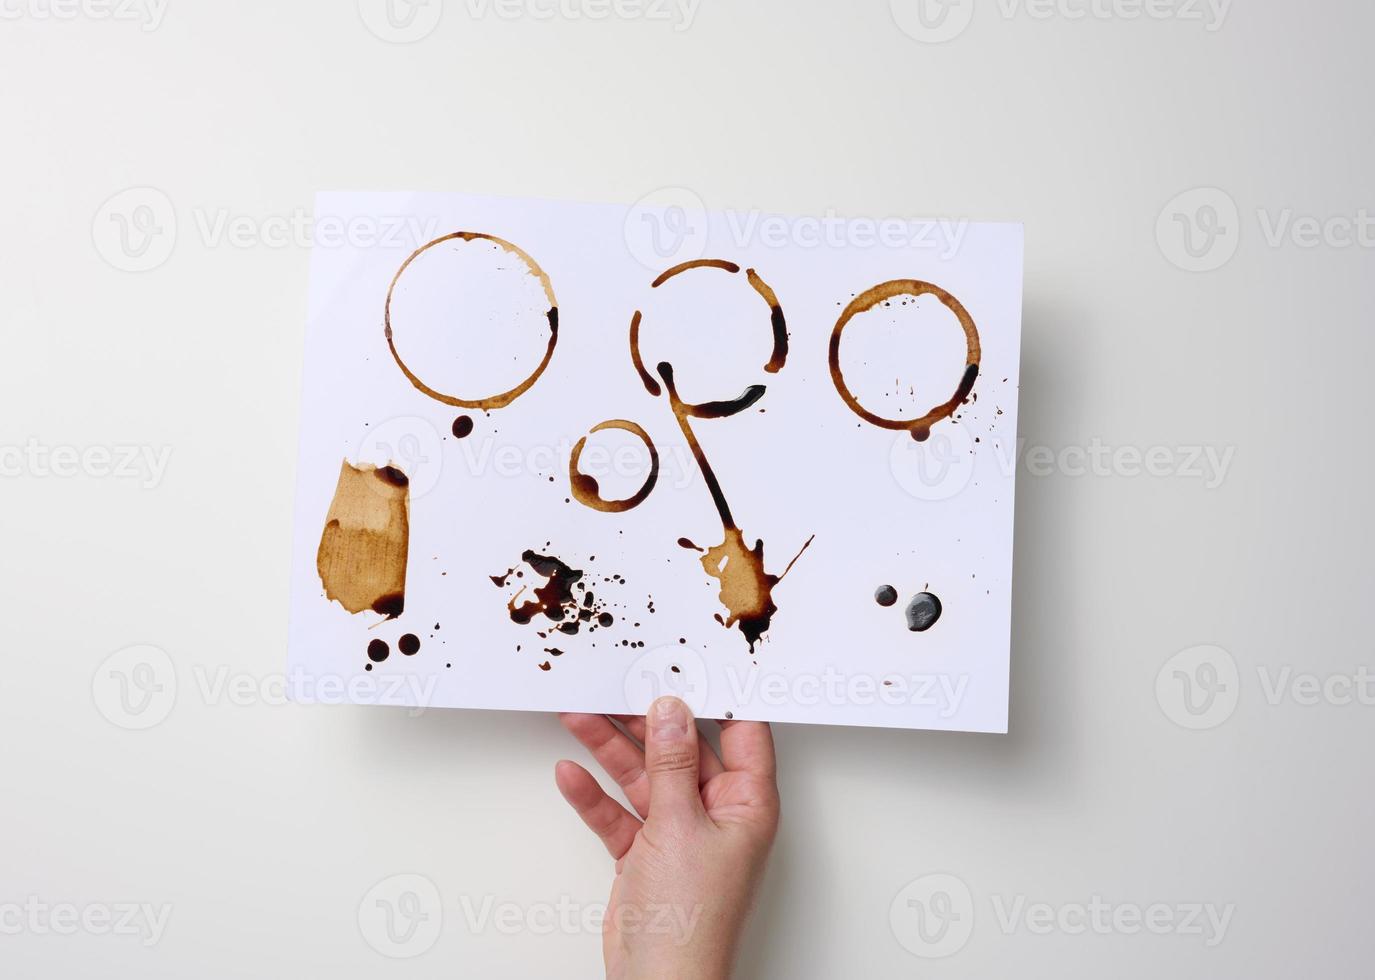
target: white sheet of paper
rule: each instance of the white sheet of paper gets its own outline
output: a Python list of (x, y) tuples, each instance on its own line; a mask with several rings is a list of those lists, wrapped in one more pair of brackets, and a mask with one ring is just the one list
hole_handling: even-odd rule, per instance
[[(1013, 517), (1023, 238), (1020, 224), (848, 222), (441, 194), (328, 193), (317, 198), (294, 528), (288, 686), (297, 701), (552, 711), (642, 712), (657, 694), (678, 693), (703, 717), (990, 732), (1007, 731)], [(932, 282), (956, 298), (975, 323), (982, 353), (971, 396), (922, 441), (863, 419), (841, 398), (827, 362), (838, 318), (856, 296), (894, 279)], [(865, 410), (889, 420), (917, 419), (958, 392), (970, 347), (965, 329), (937, 295), (899, 295), (848, 321), (839, 350), (844, 382)], [(316, 555), (344, 462), (396, 467), (408, 477), (409, 543), (403, 614), (389, 621), (371, 610), (353, 614), (325, 595)], [(629, 333), (638, 310), (645, 370), (659, 382), (658, 363), (671, 362), (681, 398), (689, 403), (737, 399), (750, 385), (765, 385), (764, 397), (734, 416), (688, 420), (748, 547), (762, 539), (766, 572), (783, 578), (771, 590), (777, 608), (753, 651), (695, 550), (722, 544), (726, 525), (664, 391), (654, 397), (632, 363)], [(451, 406), (424, 393), (404, 375), (383, 334), (388, 311), (398, 357), (430, 389), (471, 402), (515, 387), (537, 368), (550, 338), (544, 290), (518, 255), (484, 238), (427, 243), (464, 230), (514, 243), (545, 271), (558, 305), (558, 338), (546, 371), (510, 405), (489, 411)], [(544, 580), (521, 556), (529, 550), (584, 572), (571, 594), (597, 612), (571, 636), (541, 612), (524, 624), (511, 618)], [(580, 465), (608, 500), (630, 498), (649, 476), (648, 452), (630, 431), (588, 432), (608, 419), (640, 425), (659, 453), (658, 481), (642, 504), (619, 514), (594, 510), (574, 499), (568, 466), (573, 446), (588, 436)], [(775, 347), (769, 306), (747, 269), (773, 289), (786, 321), (789, 348), (781, 371), (765, 372)], [(924, 591), (940, 598), (941, 617), (924, 633), (908, 629), (907, 604)], [(672, 265), (698, 258), (727, 260), (740, 270), (699, 266), (651, 286)], [(457, 439), (451, 427), (460, 415), (472, 419), (472, 434)], [(881, 585), (898, 593), (890, 607), (875, 601)], [(406, 633), (421, 641), (410, 656), (397, 647)], [(372, 640), (387, 644), (386, 660), (369, 659)]]

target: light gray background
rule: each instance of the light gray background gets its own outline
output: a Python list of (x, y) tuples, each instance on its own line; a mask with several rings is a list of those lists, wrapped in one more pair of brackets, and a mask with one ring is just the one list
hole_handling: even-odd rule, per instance
[[(1349, 218), (1372, 205), (1368, 3), (1237, 3), (1218, 25), (1207, 6), (1151, 5), (1166, 18), (1129, 18), (1131, 2), (1065, 3), (1045, 17), (993, 3), (954, 4), (923, 33), (909, 3), (702, 0), (691, 20), (473, 15), (480, 3), (450, 2), (427, 37), (398, 45), (371, 33), (355, 3), (170, 3), (159, 21), (103, 18), (92, 0), (57, 18), (46, 0), (6, 0), (0, 22), (3, 350), (0, 354), (4, 660), (0, 723), (6, 801), (0, 809), (0, 969), (8, 976), (593, 976), (601, 969), (596, 935), (544, 929), (543, 907), (604, 901), (609, 862), (555, 793), (551, 766), (561, 756), (582, 757), (549, 716), (294, 707), (270, 702), (281, 674), (307, 249), (216, 241), (201, 225), (241, 215), (252, 229), (305, 210), (319, 187), (409, 188), (631, 202), (660, 187), (688, 187), (711, 206), (819, 214), (1024, 220), (1028, 248), (1021, 432), (1028, 445), (1070, 454), (1019, 472), (1011, 734), (1006, 737), (778, 727), (785, 823), (742, 972), (749, 976), (1265, 977), (1365, 975), (1371, 954), (1370, 697), (1342, 704), (1369, 664), (1371, 238), (1346, 248), (1341, 224), (1275, 241), (1266, 232), (1285, 220)], [(422, 874), (437, 891), (438, 939), (425, 954), (390, 963), (365, 912), (399, 874)], [(166, 196), (177, 218), (151, 246), (157, 268), (127, 273), (111, 249), (108, 198), (144, 186)], [(159, 943), (87, 929), (62, 936), (28, 899), (49, 906), (171, 905)], [(162, 478), (105, 476), (98, 455), (56, 470), (29, 452), (128, 446), (171, 451)], [(132, 731), (110, 685), (141, 658), (159, 683), (147, 731)], [(1101, 447), (1158, 451), (1157, 476), (1138, 474), (1125, 454), (1092, 474), (1073, 452)], [(1233, 909), (1223, 941), (1184, 922), (1193, 904)], [(470, 923), (488, 900), (534, 914), (533, 928)], [(1116, 927), (1077, 929), (1076, 908), (1098, 898), (1119, 911)], [(1176, 212), (1225, 231), (1187, 253)], [(1232, 456), (1220, 483), (1192, 464), (1193, 446)], [(166, 650), (176, 687), (147, 651), (107, 657), (138, 643)], [(1132, 929), (1132, 911), (1161, 917), (1162, 935)], [(1001, 910), (1045, 905), (1045, 913), (1005, 924)]]

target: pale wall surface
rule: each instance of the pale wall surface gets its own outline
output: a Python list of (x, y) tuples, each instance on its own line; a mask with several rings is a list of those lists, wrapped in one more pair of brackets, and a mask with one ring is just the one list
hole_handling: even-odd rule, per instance
[[(390, 44), (369, 31), (355, 3), (180, 3), (135, 20), (99, 19), (93, 2), (58, 20), (46, 0), (13, 0), (0, 21), (3, 223), (0, 227), (3, 624), (0, 972), (12, 977), (596, 976), (598, 938), (541, 929), (543, 905), (604, 900), (608, 862), (557, 796), (550, 773), (560, 755), (582, 758), (551, 717), (297, 707), (269, 703), (284, 663), (288, 551), (308, 249), (263, 245), (278, 220), (308, 211), (317, 188), (411, 188), (627, 202), (662, 187), (687, 187), (713, 207), (856, 216), (951, 216), (1026, 222), (1027, 265), (1011, 734), (1005, 737), (779, 727), (785, 825), (743, 974), (760, 977), (1355, 977), (1371, 960), (1370, 699), (1342, 704), (1371, 661), (1370, 387), (1373, 229), (1348, 248), (1348, 221), (1373, 204), (1369, 3), (1235, 3), (1219, 24), (1207, 4), (1152, 4), (1167, 19), (1132, 18), (1129, 0), (1023, 5), (956, 3), (924, 33), (911, 3), (702, 0), (689, 18), (504, 16), (480, 0), (418, 9), (414, 44)], [(371, 887), (402, 872), (423, 874), (439, 893), (440, 935), (425, 955), (391, 964), (371, 948), (358, 911)], [(114, 652), (142, 643), (167, 651), (177, 688), (165, 721), (143, 732), (121, 728)], [(158, 943), (127, 935), (54, 935), (42, 904), (171, 906)], [(140, 186), (165, 194), (177, 221), (129, 262), (166, 260), (142, 273), (123, 272), (108, 198)], [(98, 455), (65, 477), (27, 448), (145, 447), (167, 466), (106, 477)], [(488, 899), (535, 912), (534, 929), (476, 923)], [(1103, 935), (1077, 917), (1095, 898), (1117, 910)], [(1121, 448), (1157, 452), (1157, 476), (1139, 474)], [(143, 235), (142, 197), (112, 204)], [(221, 236), (220, 219), (247, 218), (247, 244)], [(1220, 937), (1205, 913), (1190, 927), (1192, 904), (1230, 917)], [(940, 900), (921, 905), (945, 891), (959, 920), (941, 933)], [(1177, 211), (1195, 216), (1194, 255), (1185, 250)], [(1206, 643), (1225, 649), (1169, 664), (1174, 655)], [(1108, 461), (1095, 475), (1075, 448)], [(1132, 928), (1148, 912), (1163, 935)]]

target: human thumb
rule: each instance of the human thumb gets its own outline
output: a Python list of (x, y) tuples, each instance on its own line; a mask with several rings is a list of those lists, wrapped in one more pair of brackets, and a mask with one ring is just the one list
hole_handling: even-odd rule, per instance
[(647, 716), (645, 750), (650, 787), (650, 818), (685, 819), (704, 814), (699, 787), (699, 756), (698, 735), (691, 710), (681, 699), (664, 696), (653, 703)]

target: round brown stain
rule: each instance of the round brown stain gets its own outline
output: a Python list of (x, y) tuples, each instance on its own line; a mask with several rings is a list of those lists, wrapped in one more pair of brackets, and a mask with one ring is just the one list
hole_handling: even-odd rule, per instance
[(474, 422), (470, 416), (464, 415), (455, 419), (452, 426), (452, 434), (458, 439), (463, 439), (471, 435), (474, 430)]
[[(431, 398), (453, 407), (486, 410), (501, 408), (510, 404), (532, 387), (544, 372), (552, 359), (558, 340), (558, 306), (550, 278), (532, 257), (517, 245), (493, 235), (475, 232), (460, 231), (435, 239), (413, 252), (399, 268), (388, 289), (384, 311), (384, 335), (391, 353), (398, 367), (414, 387)], [(549, 304), (546, 316), (549, 324), (550, 334), (547, 348), (541, 362), (527, 378), (515, 387), (503, 393), (476, 399), (466, 399), (440, 392), (429, 386), (403, 361), (395, 345), (391, 306), (396, 286), (409, 266), (422, 254), (431, 248), (459, 239), (469, 242), (477, 240), (487, 241), (519, 258), (526, 266), (530, 273), (540, 281)]]
[(408, 656), (413, 656), (418, 652), (421, 646), (421, 642), (415, 634), (408, 633), (402, 636), (398, 642), (398, 648), (403, 655)]
[(578, 466), (588, 438), (584, 436), (575, 446), (570, 457), (569, 476), (573, 497), (585, 506), (603, 513), (622, 513), (637, 507), (647, 499), (654, 489), (658, 480), (660, 463), (657, 449), (645, 430), (639, 424), (626, 420), (607, 420), (593, 427), (589, 434), (610, 430), (619, 430), (631, 433), (643, 442), (650, 455), (651, 469), (642, 487), (631, 497), (621, 500), (607, 500), (601, 496), (599, 484), (595, 478), (580, 471)]
[(386, 661), (390, 653), (390, 649), (387, 643), (380, 639), (374, 639), (369, 644), (367, 650), (369, 659), (375, 663), (380, 663)]
[[(959, 300), (939, 286), (918, 280), (893, 280), (875, 286), (856, 297), (845, 309), (833, 329), (829, 344), (829, 368), (833, 383), (841, 397), (853, 412), (869, 423), (882, 428), (908, 431), (914, 440), (923, 441), (929, 438), (931, 427), (939, 421), (951, 416), (970, 395), (979, 373), (981, 358), (981, 343), (977, 328), (971, 316)], [(921, 418), (909, 420), (884, 418), (864, 408), (845, 383), (840, 364), (840, 349), (843, 332), (854, 317), (900, 295), (916, 297), (929, 294), (934, 296), (956, 316), (965, 334), (967, 348), (966, 367), (954, 395), (947, 401), (932, 408)]]

